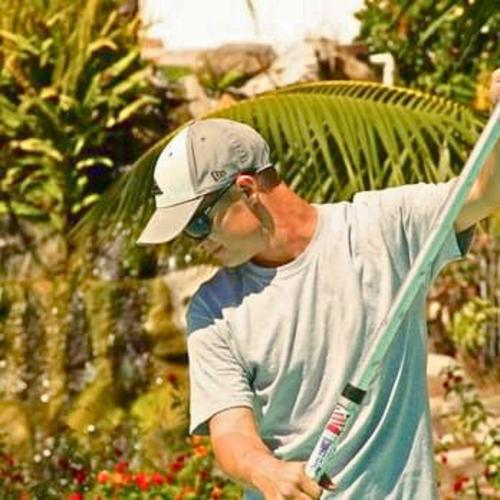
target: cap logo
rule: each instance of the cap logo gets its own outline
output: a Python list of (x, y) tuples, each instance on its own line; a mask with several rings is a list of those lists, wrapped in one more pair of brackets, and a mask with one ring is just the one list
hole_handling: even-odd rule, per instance
[(226, 171), (214, 171), (210, 173), (212, 177), (216, 182), (226, 176)]
[(156, 196), (157, 195), (162, 195), (163, 193), (162, 189), (160, 188), (156, 182), (155, 180), (154, 183), (152, 187), (152, 194)]

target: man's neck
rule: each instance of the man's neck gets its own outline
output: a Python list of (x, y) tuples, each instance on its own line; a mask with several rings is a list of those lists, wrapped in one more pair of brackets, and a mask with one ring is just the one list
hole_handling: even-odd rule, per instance
[(277, 267), (288, 263), (294, 260), (305, 250), (315, 233), (318, 221), (318, 213), (316, 208), (291, 191), (286, 189), (279, 198), (275, 199), (270, 205), (274, 228), (269, 234), (269, 243), (266, 249), (252, 259), (252, 263), (265, 267)]

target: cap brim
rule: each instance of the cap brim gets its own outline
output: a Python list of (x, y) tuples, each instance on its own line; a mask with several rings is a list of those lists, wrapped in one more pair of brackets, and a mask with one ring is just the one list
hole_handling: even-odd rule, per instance
[(174, 206), (157, 208), (143, 231), (137, 241), (138, 245), (166, 243), (179, 235), (194, 214), (201, 203), (203, 198), (199, 198)]

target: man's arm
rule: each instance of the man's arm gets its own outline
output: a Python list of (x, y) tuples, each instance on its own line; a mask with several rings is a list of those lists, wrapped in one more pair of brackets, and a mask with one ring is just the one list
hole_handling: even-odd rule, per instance
[(483, 168), (478, 178), (472, 188), (455, 222), (455, 230), (459, 232), (463, 231), (500, 209), (500, 145), (498, 142), (487, 159)]
[[(459, 232), (466, 229), (500, 209), (500, 144), (497, 142), (492, 152), (486, 160), (483, 168), (455, 222), (455, 230)], [(493, 105), (498, 105), (500, 98), (500, 68), (493, 73), (490, 92)]]
[(321, 496), (322, 490), (320, 486), (306, 476), (303, 462), (287, 462), (276, 459), (259, 436), (252, 409), (244, 407), (236, 407), (221, 412), (212, 417), (209, 422), (209, 426), (212, 445), (217, 459), (224, 472), (233, 478), (257, 489), (263, 494), (266, 500), (294, 499), (303, 500), (317, 499)]

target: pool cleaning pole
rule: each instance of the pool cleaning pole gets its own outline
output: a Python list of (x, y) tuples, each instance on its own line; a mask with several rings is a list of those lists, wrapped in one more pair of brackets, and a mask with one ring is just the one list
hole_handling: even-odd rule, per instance
[(480, 172), (485, 160), (500, 137), (500, 105), (497, 105), (488, 122), (475, 145), (455, 186), (424, 245), (399, 290), (391, 307), (375, 333), (373, 341), (364, 355), (359, 366), (351, 380), (345, 387), (335, 406), (332, 414), (315, 447), (306, 465), (306, 475), (323, 485), (329, 484), (328, 470), (333, 464), (339, 442), (348, 431), (359, 412), (363, 398), (378, 374), (401, 324), (412, 304), (415, 297), (424, 284), (427, 274), (444, 242), (449, 234), (465, 200)]

